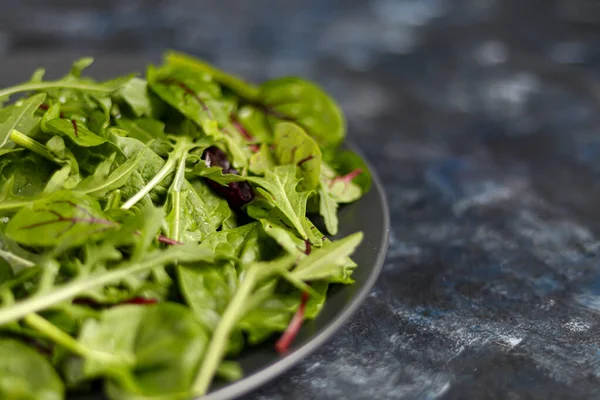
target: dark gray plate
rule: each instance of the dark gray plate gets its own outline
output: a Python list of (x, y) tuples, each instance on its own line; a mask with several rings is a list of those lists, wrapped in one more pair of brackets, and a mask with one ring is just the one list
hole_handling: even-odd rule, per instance
[[(315, 320), (304, 324), (292, 347), (287, 355), (281, 356), (273, 350), (273, 342), (268, 342), (260, 346), (249, 349), (238, 358), (246, 374), (244, 378), (234, 383), (214, 388), (204, 399), (228, 399), (242, 395), (285, 372), (320, 346), (327, 340), (348, 320), (364, 299), (373, 285), (380, 271), (387, 250), (389, 227), (389, 214), (383, 189), (375, 172), (372, 168), (373, 178), (373, 189), (359, 201), (340, 209), (340, 237), (358, 231), (364, 231), (365, 239), (353, 257), (359, 266), (354, 273), (355, 285), (335, 287), (331, 290), (322, 312)], [(74, 54), (23, 54), (3, 58), (0, 62), (0, 88), (27, 80), (35, 68), (42, 66), (47, 70), (47, 78), (55, 78), (67, 72), (71, 63), (78, 55)], [(150, 62), (160, 62), (159, 58), (150, 56), (112, 55), (96, 55), (96, 61), (90, 69), (89, 74), (99, 79), (103, 79), (131, 72), (143, 72), (146, 65)]]

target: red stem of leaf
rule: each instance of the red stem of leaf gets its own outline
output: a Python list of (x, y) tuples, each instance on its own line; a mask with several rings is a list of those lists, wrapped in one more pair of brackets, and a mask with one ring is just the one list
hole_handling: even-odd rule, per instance
[(135, 297), (133, 298), (122, 302), (119, 304), (125, 304), (144, 305), (150, 305), (158, 303), (158, 300), (154, 298)]
[(336, 177), (332, 179), (330, 183), (330, 187), (332, 187), (335, 183), (335, 182), (339, 181), (343, 182), (346, 185), (363, 172), (362, 169), (359, 168), (352, 171), (345, 175)]
[(71, 123), (74, 130), (74, 133), (76, 137), (79, 137), (78, 133), (78, 129), (76, 121), (73, 119), (71, 119)]
[(231, 121), (234, 126), (238, 131), (244, 138), (245, 140), (249, 141), (253, 141), (254, 139), (252, 135), (246, 130), (240, 122), (235, 115), (232, 114), (230, 117)]
[(159, 242), (171, 245), (180, 245), (184, 244), (184, 243), (167, 237), (163, 235), (159, 235), (158, 238), (158, 240)]
[(306, 255), (310, 255), (312, 248), (312, 244), (307, 240), (305, 240), (305, 253)]
[(214, 119), (212, 112), (208, 107), (202, 98), (191, 88), (185, 83), (173, 78), (166, 78), (168, 79), (163, 79), (158, 82), (160, 82), (168, 85), (170, 84), (174, 84), (183, 89), (186, 94), (192, 96), (201, 106), (204, 111), (208, 113), (211, 119)]
[(250, 144), (249, 147), (253, 153), (257, 153), (261, 150), (260, 149), (259, 145), (255, 144)]
[(282, 335), (275, 345), (275, 349), (280, 353), (286, 353), (288, 350), (294, 339), (297, 335), (302, 325), (303, 320), (307, 301), (308, 301), (308, 293), (304, 292), (302, 294), (301, 303), (298, 309), (292, 319), (290, 323)]
[(300, 160), (297, 164), (299, 167), (303, 164), (313, 159), (314, 158), (314, 154), (313, 156), (312, 154)]

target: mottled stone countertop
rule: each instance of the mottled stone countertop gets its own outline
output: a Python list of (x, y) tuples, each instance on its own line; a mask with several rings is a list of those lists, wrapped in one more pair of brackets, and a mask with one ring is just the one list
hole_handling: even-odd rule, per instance
[(322, 0), (192, 1), (46, 0), (10, 2), (5, 2), (0, 15), (0, 54), (55, 49), (156, 53), (171, 47), (197, 54), (256, 81), (280, 74), (298, 74), (318, 81), (338, 99), (349, 116), (350, 137), (362, 147), (384, 180), (391, 209), (392, 227), (390, 249), (381, 278), (357, 314), (332, 341), (281, 378), (250, 394), (247, 399), (600, 399), (600, 113), (600, 3), (594, 0)]

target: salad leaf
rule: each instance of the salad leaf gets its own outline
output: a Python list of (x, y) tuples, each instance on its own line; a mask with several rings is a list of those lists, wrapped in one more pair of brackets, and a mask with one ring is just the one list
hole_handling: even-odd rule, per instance
[(46, 125), (50, 132), (68, 137), (73, 141), (80, 146), (87, 147), (97, 146), (106, 142), (106, 140), (90, 131), (84, 124), (78, 121), (59, 118), (49, 121)]
[(60, 400), (64, 398), (65, 392), (65, 387), (57, 372), (47, 360), (33, 349), (14, 339), (0, 339), (0, 351), (3, 356), (0, 359), (0, 396), (4, 399)]
[[(36, 124), (40, 117), (34, 117), (34, 113), (42, 103), (46, 97), (45, 94), (38, 94), (23, 101), (18, 104), (0, 109), (0, 147), (4, 147), (8, 141), (14, 129), (19, 129), (26, 134), (31, 127)], [(29, 129), (22, 129), (27, 126)]]
[(264, 178), (260, 177), (249, 177), (247, 180), (259, 186), (258, 191), (284, 214), (303, 239), (309, 239), (303, 222), (306, 212), (306, 203), (310, 192), (299, 192), (295, 189), (298, 185), (299, 181), (296, 177), (296, 165), (275, 166), (272, 170), (267, 170)]
[(280, 164), (292, 164), (298, 167), (302, 179), (300, 186), (302, 190), (313, 190), (318, 186), (319, 182), (321, 162), (321, 152), (315, 141), (304, 132), (301, 128), (294, 124), (285, 122), (276, 125), (275, 132), (274, 152)]
[(144, 308), (134, 305), (120, 306), (104, 311), (98, 321), (90, 319), (85, 322), (79, 336), (78, 343), (90, 351), (84, 360), (81, 373), (83, 377), (90, 378), (106, 375), (125, 391), (143, 395), (162, 395), (184, 393), (188, 390), (194, 377), (195, 368), (202, 356), (208, 341), (208, 335), (186, 307), (171, 302)]
[(197, 71), (201, 74), (207, 74), (225, 86), (238, 93), (240, 96), (251, 99), (257, 97), (258, 93), (258, 89), (255, 87), (232, 75), (226, 73), (200, 60), (178, 52), (170, 51), (165, 56), (165, 60), (168, 64), (185, 67)]
[(76, 246), (99, 236), (116, 227), (116, 223), (105, 218), (99, 205), (96, 201), (82, 194), (75, 192), (57, 192), (22, 209), (12, 218), (6, 228), (6, 235), (16, 242), (30, 246), (51, 246), (66, 242), (71, 246)]
[[(362, 239), (360, 232), (334, 242), (324, 237), (311, 219), (319, 212), (329, 233), (338, 232), (337, 209), (368, 192), (371, 178), (360, 156), (337, 147), (345, 136), (344, 118), (336, 104), (317, 86), (299, 78), (280, 78), (255, 86), (192, 57), (170, 52), (161, 66), (149, 66), (145, 77), (122, 76), (102, 83), (83, 75), (92, 58), (77, 59), (66, 74), (53, 81), (44, 80), (44, 69), (35, 70), (28, 82), (0, 90), (0, 283), (0, 353), (0, 398), (63, 398), (75, 390), (85, 397), (102, 384), (109, 399), (186, 399), (206, 393), (217, 378), (229, 381), (241, 378), (243, 371), (234, 358), (242, 351), (283, 331), (275, 350), (286, 352), (305, 320), (314, 318), (323, 307), (330, 285), (352, 283), (352, 271), (358, 266), (349, 258)], [(20, 92), (20, 98), (9, 104), (7, 99)]]
[(300, 126), (315, 139), (320, 146), (324, 148), (336, 147), (342, 142), (346, 134), (345, 120), (340, 109), (331, 98), (315, 85), (299, 78), (291, 77), (273, 79), (260, 86), (259, 102), (264, 105), (267, 115), (278, 121), (290, 121)]

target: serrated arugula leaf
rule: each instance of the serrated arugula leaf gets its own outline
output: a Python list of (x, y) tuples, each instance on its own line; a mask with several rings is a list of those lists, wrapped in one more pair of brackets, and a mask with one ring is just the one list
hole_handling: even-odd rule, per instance
[(5, 146), (9, 139), (14, 129), (20, 129), (21, 132), (27, 134), (30, 129), (38, 122), (40, 118), (34, 116), (34, 113), (43, 102), (45, 98), (45, 94), (38, 94), (23, 101), (18, 104), (0, 109), (0, 147)]
[(305, 281), (309, 281), (329, 278), (337, 275), (339, 268), (346, 264), (348, 256), (353, 253), (362, 240), (363, 236), (360, 231), (343, 239), (333, 242), (326, 243), (320, 248), (315, 249), (309, 256), (301, 260), (291, 273), (296, 278)]
[(319, 200), (319, 214), (323, 217), (327, 231), (331, 235), (336, 235), (338, 232), (339, 224), (339, 220), (337, 215), (338, 207), (338, 203), (331, 195), (326, 184), (320, 183), (318, 192)]
[(59, 118), (47, 122), (46, 126), (50, 133), (65, 136), (69, 138), (78, 145), (84, 147), (91, 147), (100, 145), (108, 141), (104, 138), (97, 135), (91, 131), (80, 121), (64, 119)]
[(306, 203), (310, 192), (298, 192), (296, 189), (298, 185), (299, 181), (296, 177), (296, 165), (284, 165), (275, 167), (271, 170), (266, 171), (264, 178), (258, 177), (250, 177), (246, 179), (251, 182), (259, 186), (258, 190), (261, 194), (284, 214), (303, 239), (308, 239), (308, 235), (305, 228)]
[(114, 161), (114, 157), (99, 165), (94, 174), (83, 180), (76, 186), (75, 190), (94, 197), (103, 197), (109, 192), (117, 189), (121, 187), (126, 183), (145, 155), (145, 151), (140, 151), (136, 157), (128, 159), (126, 162), (111, 171), (111, 167)]

